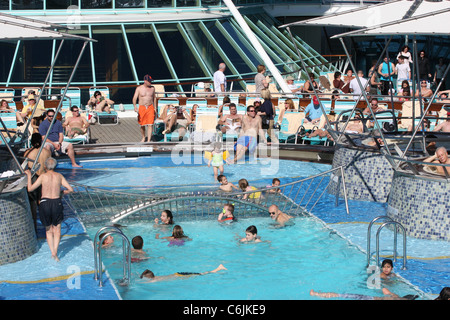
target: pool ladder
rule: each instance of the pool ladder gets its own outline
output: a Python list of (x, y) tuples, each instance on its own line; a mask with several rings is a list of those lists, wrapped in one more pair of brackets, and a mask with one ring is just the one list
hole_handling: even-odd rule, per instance
[(371, 252), (370, 254), (371, 244), (371, 230), (372, 226), (376, 221), (381, 219), (386, 221), (378, 229), (376, 235), (376, 264), (378, 267), (380, 263), (379, 260), (379, 252), (380, 248), (379, 243), (379, 239), (380, 233), (383, 228), (388, 225), (394, 225), (394, 241), (393, 258), (393, 262), (395, 262), (397, 257), (397, 235), (398, 229), (401, 229), (403, 236), (403, 261), (402, 270), (406, 270), (407, 257), (406, 254), (406, 233), (404, 227), (400, 223), (393, 220), (387, 216), (378, 216), (370, 222), (368, 227), (367, 238), (367, 266), (371, 265), (370, 264)]
[(102, 237), (104, 238), (111, 235), (118, 235), (122, 238), (123, 242), (123, 278), (119, 285), (129, 285), (131, 278), (131, 252), (130, 241), (126, 236), (119, 228), (112, 226), (105, 226), (98, 230), (94, 238), (94, 260), (95, 266), (94, 279), (99, 281), (99, 286), (102, 287), (103, 285), (102, 277), (103, 273), (102, 266), (102, 246), (100, 245), (100, 241), (99, 236), (102, 232), (106, 234)]

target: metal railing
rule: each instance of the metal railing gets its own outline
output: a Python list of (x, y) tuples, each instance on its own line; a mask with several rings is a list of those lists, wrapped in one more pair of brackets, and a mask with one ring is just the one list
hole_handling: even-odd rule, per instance
[(380, 263), (379, 260), (379, 250), (380, 252), (379, 238), (381, 231), (384, 227), (390, 225), (394, 225), (394, 237), (393, 260), (394, 263), (397, 259), (397, 235), (398, 229), (401, 229), (403, 236), (403, 261), (402, 270), (406, 270), (407, 257), (406, 254), (406, 233), (404, 227), (400, 223), (393, 220), (387, 216), (380, 216), (375, 218), (369, 223), (367, 235), (367, 266), (371, 265), (370, 264), (371, 254), (370, 249), (371, 251), (371, 229), (373, 224), (377, 221), (382, 219), (387, 221), (382, 224), (378, 229), (376, 235), (376, 264), (378, 267)]
[[(235, 213), (240, 217), (260, 216), (262, 212), (266, 212), (271, 205), (275, 204), (282, 211), (288, 214), (299, 216), (311, 213), (327, 190), (331, 181), (336, 178), (336, 172), (338, 179), (338, 186), (335, 192), (337, 206), (342, 184), (346, 210), (349, 214), (343, 167), (337, 167), (307, 178), (275, 187), (256, 189), (251, 191), (226, 193), (217, 191), (199, 191), (193, 192), (181, 191), (177, 192), (157, 191), (152, 194), (145, 194), (115, 191), (101, 188), (91, 187), (75, 183), (71, 183), (75, 191), (64, 198), (69, 206), (75, 211), (83, 222), (92, 223), (116, 223), (122, 219), (132, 216), (136, 219), (151, 220), (159, 216), (160, 212), (166, 209), (176, 212), (178, 221), (184, 217), (201, 219), (216, 216), (222, 209), (224, 204), (231, 203), (235, 205)], [(326, 176), (330, 177), (326, 183)]]
[(102, 260), (102, 248), (101, 239), (98, 239), (102, 232), (105, 233), (102, 238), (103, 239), (111, 235), (118, 235), (122, 237), (123, 243), (123, 278), (120, 284), (123, 285), (128, 285), (131, 280), (131, 247), (129, 239), (126, 236), (120, 229), (113, 226), (106, 226), (98, 230), (94, 238), (94, 262), (95, 266), (94, 279), (99, 281), (99, 286), (102, 287), (103, 285), (102, 277), (103, 273)]

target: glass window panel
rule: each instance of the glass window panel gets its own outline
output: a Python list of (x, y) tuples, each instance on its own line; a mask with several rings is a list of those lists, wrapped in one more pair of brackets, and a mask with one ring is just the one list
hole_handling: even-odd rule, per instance
[[(199, 65), (192, 52), (179, 31), (174, 24), (165, 24), (161, 25), (157, 25), (157, 28), (159, 35), (167, 53), (175, 71), (179, 79), (188, 78), (204, 77), (205, 75)], [(190, 84), (189, 88), (184, 90), (191, 91)]]
[(0, 0), (0, 10), (9, 10), (9, 0)]
[(197, 0), (176, 0), (176, 6), (179, 7), (193, 6), (197, 6)]
[(0, 45), (0, 81), (2, 82), (6, 82), (9, 74), (9, 72), (13, 59), (16, 46), (15, 42), (8, 43), (10, 42), (2, 42)]
[[(156, 82), (161, 79), (171, 79), (172, 77), (161, 52), (149, 25), (134, 25), (126, 27), (126, 32), (131, 52), (133, 57), (138, 78), (142, 83), (144, 75), (150, 74), (155, 81)], [(174, 91), (173, 87), (170, 91)], [(165, 91), (168, 91), (167, 87)]]
[(18, 53), (17, 60), (18, 63), (15, 66), (13, 75), (11, 80), (14, 82), (24, 81), (25, 82), (43, 82), (45, 79), (50, 68), (51, 63), (52, 41), (50, 40), (44, 40), (40, 41), (22, 41), (22, 45)]
[(81, 0), (81, 9), (95, 9), (112, 8), (112, 0)]
[(12, 1), (12, 9), (15, 10), (24, 10), (39, 9), (43, 9), (43, 0), (20, 0), (16, 1)]
[(115, 0), (115, 7), (118, 8), (143, 8), (144, 6), (144, 0)]
[(49, 9), (66, 9), (70, 6), (78, 6), (79, 2), (78, 0), (46, 0), (46, 8)]
[(173, 7), (172, 0), (147, 0), (147, 6), (148, 8), (159, 7)]

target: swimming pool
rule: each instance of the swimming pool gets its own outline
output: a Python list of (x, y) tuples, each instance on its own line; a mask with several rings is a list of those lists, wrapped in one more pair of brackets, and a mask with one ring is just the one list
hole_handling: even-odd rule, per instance
[[(155, 239), (155, 234), (170, 235), (172, 229), (162, 230), (154, 227), (152, 222), (127, 222), (123, 232), (130, 238), (140, 234), (144, 239), (144, 247), (151, 259), (132, 264), (133, 281), (129, 287), (118, 287), (123, 299), (270, 299), (310, 299), (309, 290), (343, 292), (381, 296), (381, 291), (367, 288), (366, 256), (360, 249), (342, 237), (315, 217), (295, 217), (295, 225), (280, 229), (274, 228), (268, 216), (241, 219), (230, 225), (221, 225), (213, 218), (203, 221), (184, 219), (180, 223), (188, 236), (194, 239), (181, 246), (170, 246), (163, 240)], [(212, 170), (194, 156), (188, 163), (175, 165), (172, 158), (156, 156), (131, 159), (83, 161), (83, 170), (65, 170), (63, 163), (59, 168), (69, 180), (92, 186), (134, 190), (177, 189), (188, 185), (190, 189), (217, 188), (219, 184), (214, 181)], [(225, 167), (225, 174), (231, 182), (235, 183), (241, 178), (245, 178), (254, 185), (262, 187), (270, 183), (273, 177), (280, 178), (282, 184), (328, 170), (331, 166), (315, 163), (280, 160), (275, 164), (262, 160), (255, 163), (240, 164)], [(157, 275), (166, 275), (176, 272), (204, 272), (215, 268), (222, 263), (228, 270), (214, 274), (146, 284), (138, 276), (146, 269), (150, 269)], [(121, 241), (116, 241), (116, 245), (105, 250), (104, 263), (113, 280), (122, 278), (121, 252)], [(270, 243), (240, 244), (238, 240), (245, 236), (245, 229), (252, 224), (257, 226), (259, 235)], [(400, 281), (389, 284), (398, 295), (419, 294), (412, 286)], [(92, 238), (102, 225), (87, 226), (88, 232)], [(268, 166), (276, 166), (278, 170), (269, 170)], [(175, 223), (178, 216), (175, 211)]]

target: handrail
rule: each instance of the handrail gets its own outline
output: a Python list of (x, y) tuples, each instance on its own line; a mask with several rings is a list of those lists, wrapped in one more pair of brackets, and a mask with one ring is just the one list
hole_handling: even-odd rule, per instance
[(103, 286), (102, 277), (103, 273), (102, 266), (102, 247), (103, 246), (99, 245), (100, 240), (97, 241), (101, 232), (105, 231), (110, 229), (112, 231), (107, 231), (103, 238), (105, 238), (110, 235), (116, 234), (121, 236), (123, 241), (123, 277), (121, 285), (128, 285), (131, 280), (131, 247), (130, 242), (128, 238), (119, 228), (112, 226), (106, 226), (99, 229), (96, 234), (94, 238), (94, 264), (95, 266), (94, 279), (99, 281), (99, 286), (102, 287)]
[(394, 242), (393, 259), (394, 263), (396, 261), (397, 251), (397, 227), (398, 227), (402, 230), (403, 234), (403, 261), (402, 270), (406, 270), (406, 263), (407, 259), (406, 252), (406, 233), (404, 228), (399, 222), (393, 221), (389, 221), (384, 223), (378, 228), (378, 230), (376, 236), (376, 264), (378, 267), (379, 263), (379, 236), (382, 229), (386, 226), (392, 224), (394, 224)]
[(375, 218), (369, 223), (367, 234), (367, 268), (370, 264), (370, 262), (371, 252), (370, 254), (371, 246), (371, 230), (372, 226), (376, 221), (381, 219), (385, 219), (389, 221), (393, 221), (390, 217), (386, 216), (379, 216)]

